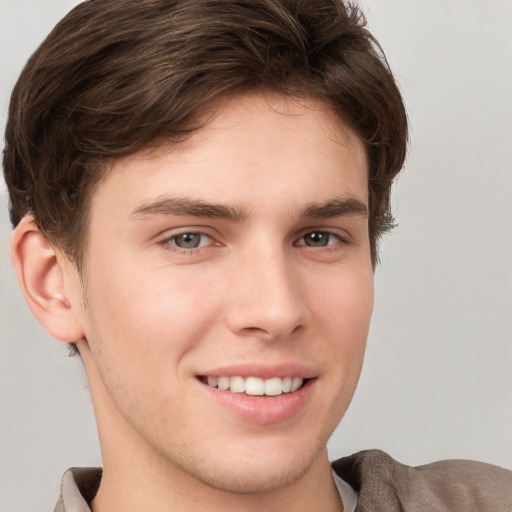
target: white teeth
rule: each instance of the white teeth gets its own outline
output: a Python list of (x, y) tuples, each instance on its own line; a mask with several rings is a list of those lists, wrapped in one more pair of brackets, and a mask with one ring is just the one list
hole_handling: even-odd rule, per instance
[(245, 390), (246, 394), (251, 395), (264, 395), (264, 383), (263, 379), (255, 377), (249, 377), (245, 379)]
[(233, 392), (237, 393), (241, 393), (245, 392), (245, 383), (243, 378), (238, 376), (236, 376), (230, 378), (230, 390)]
[(282, 388), (284, 393), (290, 392), (291, 390), (292, 382), (292, 378), (290, 377), (284, 377), (286, 378), (282, 379)]
[(278, 396), (284, 393), (288, 393), (298, 390), (303, 384), (304, 380), (300, 377), (288, 377), (282, 378), (276, 377), (264, 380), (260, 378), (251, 376), (244, 378), (240, 376), (234, 376), (230, 377), (224, 376), (218, 377), (207, 377), (206, 380), (209, 386), (213, 387), (217, 387), (221, 390), (230, 390), (236, 393), (246, 393), (247, 395), (260, 396), (264, 395), (271, 396)]
[(292, 379), (291, 390), (292, 392), (298, 389), (302, 386), (303, 380), (303, 379), (299, 377), (295, 377)]
[(272, 378), (264, 381), (264, 385), (265, 395), (272, 396), (280, 395), (283, 391), (282, 387), (282, 380), (279, 378)]
[(222, 376), (223, 377), (218, 377), (218, 388), (222, 390), (228, 390), (230, 387), (230, 379), (231, 378)]

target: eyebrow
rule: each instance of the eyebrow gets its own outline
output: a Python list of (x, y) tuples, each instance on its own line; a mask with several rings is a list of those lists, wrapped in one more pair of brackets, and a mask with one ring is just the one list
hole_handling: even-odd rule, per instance
[(369, 214), (367, 205), (358, 199), (351, 197), (346, 198), (339, 198), (322, 203), (313, 203), (307, 206), (302, 210), (301, 217), (308, 218), (329, 218), (341, 216), (348, 216), (359, 215), (367, 218)]
[(244, 209), (234, 206), (219, 204), (183, 197), (163, 197), (152, 201), (144, 202), (139, 206), (130, 214), (130, 218), (141, 219), (148, 216), (157, 215), (172, 215), (211, 218), (217, 218), (227, 220), (234, 222), (242, 222), (246, 220), (248, 216)]
[[(250, 216), (244, 208), (235, 206), (215, 203), (183, 197), (163, 197), (144, 202), (128, 216), (136, 220), (141, 220), (148, 216), (161, 215), (170, 215), (209, 218), (216, 218), (238, 223), (246, 221)], [(353, 197), (347, 198), (338, 198), (321, 203), (312, 203), (307, 205), (301, 210), (300, 217), (309, 219), (316, 218), (328, 218), (358, 215), (368, 218), (368, 209), (365, 203)]]

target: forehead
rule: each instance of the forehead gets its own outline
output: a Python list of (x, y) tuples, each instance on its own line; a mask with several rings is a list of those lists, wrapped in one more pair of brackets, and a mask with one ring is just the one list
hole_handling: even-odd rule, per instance
[[(342, 121), (341, 117), (330, 104), (312, 96), (295, 97), (263, 90), (220, 100), (213, 104), (209, 114), (202, 115), (198, 123), (204, 122), (203, 127), (194, 132), (191, 136), (176, 145), (173, 151), (177, 154), (185, 154), (202, 146), (218, 137), (221, 131), (232, 131), (231, 137), (241, 138), (249, 136), (255, 144), (262, 143), (271, 151), (269, 131), (278, 132), (284, 129), (314, 143), (316, 137), (322, 137), (336, 144), (355, 150), (364, 146), (355, 133)], [(148, 152), (158, 155), (151, 147)], [(164, 143), (164, 151), (168, 150)]]
[(105, 196), (107, 191), (125, 199), (125, 204), (144, 195), (155, 197), (160, 193), (171, 192), (175, 195), (194, 196), (209, 200), (243, 201), (243, 191), (264, 195), (270, 194), (276, 197), (304, 200), (304, 193), (317, 191), (322, 180), (339, 188), (329, 192), (357, 197), (367, 203), (367, 186), (368, 166), (364, 144), (333, 110), (330, 106), (314, 98), (293, 98), (275, 94), (252, 93), (221, 102), (216, 107), (215, 112), (202, 127), (177, 144), (162, 141), (136, 154), (115, 160), (95, 196)]

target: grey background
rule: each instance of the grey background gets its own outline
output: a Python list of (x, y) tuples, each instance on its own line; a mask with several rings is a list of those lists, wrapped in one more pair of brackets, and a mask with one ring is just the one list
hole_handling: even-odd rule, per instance
[[(366, 0), (361, 2), (396, 74), (408, 106), (412, 132), (412, 146), (405, 171), (395, 187), (394, 206), (400, 225), (382, 246), (382, 263), (376, 271), (376, 304), (365, 365), (355, 400), (329, 445), (332, 458), (367, 448), (380, 447), (405, 463), (418, 464), (442, 458), (473, 458), (512, 468), (512, 270), (512, 172), (512, 4), (511, 0)], [(6, 211), (6, 197), (4, 184), (0, 185), (0, 512), (53, 510), (62, 472), (69, 466), (101, 464), (93, 414), (80, 361), (68, 357), (65, 345), (51, 339), (32, 317), (17, 288), (8, 255), (10, 232)], [(59, 18), (78, 2), (69, 0), (0, 0), (0, 125), (4, 126), (9, 93), (25, 60)]]

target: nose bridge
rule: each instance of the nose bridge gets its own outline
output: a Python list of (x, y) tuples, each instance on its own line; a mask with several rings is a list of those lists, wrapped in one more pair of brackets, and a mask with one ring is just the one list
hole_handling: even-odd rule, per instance
[(308, 315), (307, 307), (302, 296), (298, 273), (290, 254), (283, 245), (277, 244), (258, 244), (257, 247), (248, 248), (240, 257), (238, 268), (234, 276), (235, 280), (233, 300), (229, 314), (229, 318), (231, 329), (239, 333), (272, 339), (282, 338), (293, 332), (306, 323)]

